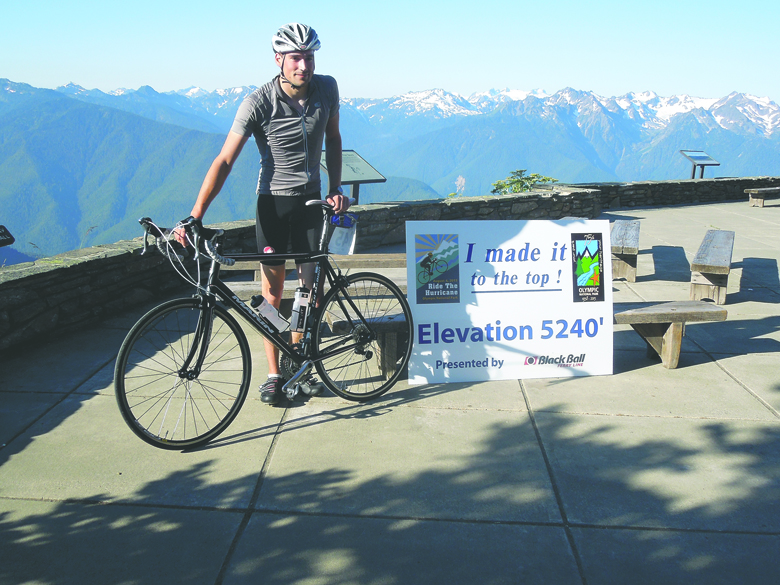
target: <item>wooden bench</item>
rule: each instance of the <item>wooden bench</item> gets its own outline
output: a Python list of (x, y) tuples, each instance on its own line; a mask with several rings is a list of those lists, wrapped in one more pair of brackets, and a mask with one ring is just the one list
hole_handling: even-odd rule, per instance
[(733, 249), (735, 232), (726, 230), (708, 230), (696, 255), (691, 265), (691, 277), (690, 300), (712, 299), (718, 305), (725, 304), (726, 300), (728, 280)]
[[(614, 313), (614, 324), (629, 324), (647, 342), (647, 352), (649, 357), (660, 356), (664, 368), (673, 369), (677, 367), (679, 360), (682, 340), (687, 322), (723, 321), (727, 318), (727, 310), (710, 303), (699, 301), (686, 301), (682, 302), (668, 302)], [(614, 305), (615, 310), (620, 305)]]
[(612, 257), (612, 279), (624, 278), (629, 282), (636, 282), (637, 258), (639, 250), (640, 221), (636, 220), (617, 220), (612, 224), (610, 237)]
[(745, 193), (749, 195), (749, 206), (764, 207), (764, 199), (772, 199), (780, 197), (780, 187), (771, 187), (767, 188), (745, 189)]
[[(379, 318), (367, 319), (369, 324), (377, 334), (376, 356), (382, 373), (386, 380), (393, 375), (397, 369), (396, 365), (399, 358), (398, 351), (398, 334), (407, 330), (409, 322), (404, 315), (399, 313), (395, 315), (391, 314)], [(336, 321), (328, 320), (332, 332), (337, 335), (343, 335), (351, 332), (351, 326), (347, 321), (343, 320)]]

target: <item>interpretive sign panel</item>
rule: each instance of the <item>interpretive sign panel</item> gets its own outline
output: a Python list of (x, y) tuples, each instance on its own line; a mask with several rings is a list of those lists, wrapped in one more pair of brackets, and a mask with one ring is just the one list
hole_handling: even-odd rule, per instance
[(680, 150), (680, 153), (693, 163), (692, 170), (691, 179), (695, 179), (695, 172), (697, 167), (700, 167), (700, 178), (703, 178), (704, 170), (705, 166), (720, 166), (719, 162), (715, 160), (703, 151), (691, 150)]
[(15, 239), (5, 226), (0, 225), (0, 247), (11, 245), (15, 242)]
[[(386, 182), (386, 178), (374, 168), (354, 150), (342, 150), (342, 172), (341, 185), (348, 185), (378, 183)], [(327, 172), (327, 168), (325, 164), (325, 151), (323, 151), (321, 166), (322, 171)]]
[(415, 336), (408, 381), (413, 384), (612, 374), (612, 282), (608, 220), (572, 220), (550, 221), (462, 221), (406, 222), (408, 297), (413, 313)]
[(713, 159), (713, 158), (703, 151), (687, 150), (680, 150), (680, 153), (695, 165), (715, 166), (719, 166), (720, 163)]

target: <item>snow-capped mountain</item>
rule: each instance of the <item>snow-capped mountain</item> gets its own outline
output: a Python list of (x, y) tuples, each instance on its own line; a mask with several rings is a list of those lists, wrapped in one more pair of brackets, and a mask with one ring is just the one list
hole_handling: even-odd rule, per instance
[(548, 94), (540, 90), (529, 91), (513, 90), (490, 90), (465, 97), (439, 89), (419, 92), (412, 92), (391, 98), (370, 100), (364, 99), (346, 99), (342, 101), (356, 108), (373, 121), (382, 121), (386, 111), (401, 112), (406, 115), (423, 115), (441, 118), (489, 113), (508, 103), (532, 100), (540, 102), (541, 115), (548, 115), (551, 110), (558, 108), (573, 108), (576, 116), (586, 115), (601, 110), (619, 115), (648, 129), (658, 129), (666, 127), (671, 119), (678, 115), (701, 109), (711, 113), (722, 128), (731, 129), (739, 127), (748, 132), (746, 125), (753, 125), (762, 135), (769, 136), (780, 129), (780, 106), (769, 99), (735, 92), (723, 98), (702, 98), (685, 95), (662, 97), (651, 91), (631, 93), (616, 97), (604, 97), (591, 92), (566, 88), (553, 94)]
[(354, 108), (376, 122), (382, 122), (389, 113), (393, 117), (421, 115), (441, 119), (456, 116), (467, 116), (482, 113), (465, 98), (457, 94), (440, 89), (434, 89), (417, 92), (411, 92), (390, 98), (380, 99), (342, 98), (342, 102)]
[(183, 90), (167, 93), (184, 97), (191, 101), (193, 108), (209, 115), (224, 118), (230, 118), (231, 122), (239, 106), (243, 99), (257, 88), (254, 86), (227, 88), (225, 89), (220, 89), (210, 92), (197, 87), (193, 87)]
[[(711, 114), (719, 126), (728, 130), (770, 137), (780, 130), (780, 107), (768, 98), (735, 92), (721, 98), (701, 98), (683, 94), (664, 97), (650, 91), (628, 93), (621, 96), (605, 97), (592, 92), (565, 88), (552, 94), (539, 90), (493, 89), (464, 96), (441, 89), (410, 92), (397, 96), (379, 99), (357, 98), (342, 98), (342, 105), (353, 108), (372, 125), (381, 125), (407, 117), (422, 117), (439, 121), (492, 113), (503, 106), (525, 104), (519, 111), (536, 111), (540, 116), (550, 118), (555, 110), (564, 110), (577, 118), (586, 118), (597, 113), (614, 116), (649, 131), (663, 129), (677, 116), (696, 110), (702, 110)], [(242, 86), (210, 91), (195, 87), (159, 94), (147, 86), (134, 90), (119, 89), (107, 94), (97, 90), (87, 90), (73, 83), (57, 88), (59, 92), (87, 101), (105, 103), (112, 98), (125, 99), (137, 99), (141, 93), (147, 100), (156, 95), (161, 100), (168, 98), (182, 98), (177, 102), (164, 102), (166, 106), (193, 113), (218, 124), (221, 129), (228, 128), (237, 108), (246, 95), (255, 90), (256, 86)]]
[(469, 102), (475, 106), (481, 112), (488, 112), (494, 110), (499, 104), (509, 102), (525, 100), (529, 96), (543, 99), (549, 97), (548, 93), (538, 89), (530, 91), (504, 89), (502, 90), (492, 89), (487, 91), (473, 94), (467, 98)]

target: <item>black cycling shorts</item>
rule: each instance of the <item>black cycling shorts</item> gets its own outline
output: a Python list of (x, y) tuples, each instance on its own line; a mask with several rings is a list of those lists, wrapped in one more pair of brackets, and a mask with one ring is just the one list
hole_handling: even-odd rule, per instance
[[(321, 198), (317, 192), (308, 195), (278, 196), (264, 194), (258, 195), (256, 217), (257, 253), (263, 253), (266, 247), (271, 247), (278, 253), (303, 253), (317, 250), (322, 223), (323, 211), (320, 206), (305, 206), (306, 201)], [(284, 264), (284, 261), (270, 261), (262, 263), (271, 266)]]

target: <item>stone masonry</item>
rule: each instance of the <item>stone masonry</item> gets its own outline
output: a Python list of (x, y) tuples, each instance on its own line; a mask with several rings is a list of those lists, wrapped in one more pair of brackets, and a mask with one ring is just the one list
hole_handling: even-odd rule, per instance
[[(141, 237), (137, 239), (68, 252), (28, 263), (0, 268), (0, 351), (22, 348), (40, 339), (98, 322), (125, 309), (168, 295), (180, 288), (185, 295), (190, 288), (172, 269), (160, 254), (141, 255), (142, 246)], [(679, 181), (595, 184), (566, 186), (558, 185), (527, 193), (498, 196), (451, 198), (432, 201), (396, 202), (356, 206), (353, 210), (358, 216), (357, 252), (405, 242), (405, 225), (406, 221), (559, 219), (566, 217), (596, 218), (606, 209), (646, 206), (661, 206), (745, 199), (744, 189), (780, 186), (780, 177), (752, 177), (733, 179), (699, 179)], [(255, 252), (254, 219), (214, 225), (226, 230), (228, 236), (225, 247), (227, 252)]]

